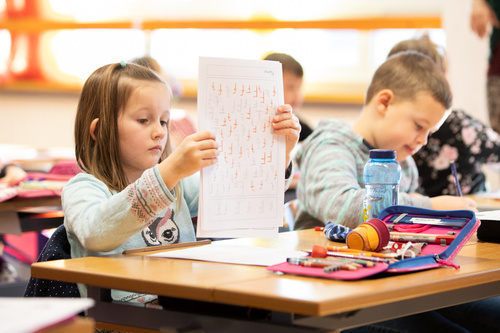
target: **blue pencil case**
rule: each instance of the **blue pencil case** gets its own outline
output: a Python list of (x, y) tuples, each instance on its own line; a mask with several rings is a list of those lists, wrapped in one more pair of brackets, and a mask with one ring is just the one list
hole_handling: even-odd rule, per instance
[(459, 267), (453, 263), (453, 259), (476, 231), (481, 223), (472, 210), (452, 210), (448, 211), (434, 210), (402, 205), (396, 205), (385, 208), (377, 217), (385, 223), (392, 232), (403, 232), (407, 230), (413, 230), (420, 229), (419, 235), (446, 235), (453, 234), (454, 238), (439, 244), (429, 243), (421, 249), (421, 253), (417, 256), (403, 259), (390, 263), (377, 263), (375, 267), (363, 268), (352, 271), (338, 270), (340, 271), (326, 272), (323, 268), (315, 267), (303, 267), (286, 262), (268, 267), (268, 270), (291, 274), (312, 276), (323, 278), (346, 280), (357, 280), (382, 273), (402, 273), (437, 268), (442, 266)]
[(455, 233), (455, 237), (450, 244), (428, 244), (422, 249), (422, 253), (418, 256), (397, 261), (389, 265), (387, 272), (404, 272), (424, 270), (439, 267), (444, 265), (448, 266), (457, 267), (453, 263), (453, 259), (476, 231), (480, 225), (480, 221), (476, 217), (474, 212), (469, 210), (452, 210), (448, 211), (434, 210), (402, 205), (396, 205), (385, 208), (379, 215), (378, 218), (386, 223), (391, 230), (396, 226), (419, 225), (431, 226), (420, 234), (436, 234), (445, 235), (451, 232)]

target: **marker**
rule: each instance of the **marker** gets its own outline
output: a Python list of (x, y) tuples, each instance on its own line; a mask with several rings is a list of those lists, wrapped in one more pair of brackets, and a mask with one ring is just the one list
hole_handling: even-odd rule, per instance
[(339, 258), (315, 258), (311, 257), (311, 258), (321, 260), (328, 262), (344, 262), (362, 266), (363, 267), (372, 267), (376, 266), (376, 263), (370, 261), (359, 259)]
[(315, 226), (315, 231), (324, 231), (324, 227), (321, 227), (317, 226), (316, 228)]
[(398, 260), (394, 258), (388, 259), (390, 258), (370, 257), (362, 254), (360, 255), (338, 252), (328, 251), (327, 254), (328, 256), (345, 258), (365, 260), (375, 262), (387, 263), (389, 264), (398, 261)]
[(366, 251), (354, 249), (343, 247), (339, 247), (327, 246), (327, 251), (344, 252), (349, 253), (357, 255), (361, 255), (374, 257), (387, 258), (394, 258), (394, 255), (390, 254), (378, 253), (379, 252)]
[(455, 236), (445, 235), (402, 235), (390, 234), (390, 240), (396, 242), (410, 242), (431, 243), (436, 244), (447, 245), (451, 243), (455, 238)]
[(360, 264), (351, 263), (340, 261), (330, 261), (321, 259), (307, 258), (288, 258), (287, 261), (289, 264), (296, 265), (300, 265), (306, 267), (314, 267), (325, 268), (334, 266), (338, 266), (338, 269), (347, 270), (356, 270), (362, 267)]

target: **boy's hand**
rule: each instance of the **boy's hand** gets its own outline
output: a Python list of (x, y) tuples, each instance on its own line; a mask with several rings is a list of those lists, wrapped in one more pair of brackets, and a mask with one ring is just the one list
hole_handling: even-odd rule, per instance
[(180, 180), (195, 173), (203, 168), (217, 163), (217, 156), (219, 155), (218, 144), (215, 140), (215, 135), (207, 131), (203, 131), (187, 136), (165, 160), (160, 164), (159, 169), (162, 175), (164, 181), (168, 188), (172, 189), (176, 184)]
[(298, 141), (301, 128), (298, 118), (292, 113), (292, 107), (288, 104), (277, 107), (277, 114), (273, 118), (273, 133), (282, 135), (286, 135), (286, 167), (288, 167), (290, 160), (290, 154), (293, 149)]
[(478, 213), (476, 202), (469, 198), (460, 197), (454, 196), (443, 195), (431, 198), (432, 209), (439, 210), (463, 210), (461, 209), (471, 210)]

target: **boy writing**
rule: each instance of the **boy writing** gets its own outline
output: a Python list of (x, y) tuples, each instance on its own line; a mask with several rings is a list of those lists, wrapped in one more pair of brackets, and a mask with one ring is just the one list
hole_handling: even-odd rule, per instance
[(323, 225), (330, 221), (354, 228), (362, 222), (362, 204), (364, 195), (363, 168), (369, 157), (370, 149), (388, 149), (395, 150), (402, 169), (402, 175), (400, 185), (399, 204), (442, 210), (447, 209), (476, 209), (475, 202), (467, 198), (448, 196), (440, 196), (431, 198), (412, 193), (418, 188), (418, 172), (411, 155), (426, 144), (429, 133), (438, 130), (440, 123), (448, 116), (446, 110), (450, 108), (452, 96), (448, 83), (444, 75), (433, 60), (418, 52), (409, 51), (399, 53), (387, 59), (376, 71), (367, 91), (364, 108), (359, 118), (352, 127), (340, 121), (327, 119), (322, 121), (310, 137), (304, 141), (296, 156), (301, 172), (297, 192), (299, 203), (299, 213), (294, 229), (303, 229)]

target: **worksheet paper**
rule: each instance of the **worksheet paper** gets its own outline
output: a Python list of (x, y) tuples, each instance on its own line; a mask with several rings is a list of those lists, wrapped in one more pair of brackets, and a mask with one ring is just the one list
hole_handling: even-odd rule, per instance
[(270, 248), (229, 244), (217, 242), (212, 242), (211, 244), (182, 249), (161, 252), (148, 255), (151, 256), (167, 258), (185, 259), (235, 264), (264, 266), (269, 266), (286, 262), (288, 258), (307, 256), (307, 252), (287, 249)]
[(197, 229), (197, 237), (221, 237), (226, 238), (249, 237), (276, 237), (279, 227), (283, 225), (285, 170), (285, 136), (272, 134), (272, 119), (277, 112), (277, 107), (284, 104), (281, 63), (273, 61), (200, 57), (199, 65), (198, 102), (199, 131), (208, 130), (215, 134), (220, 153), (217, 164), (201, 170), (199, 210)]

